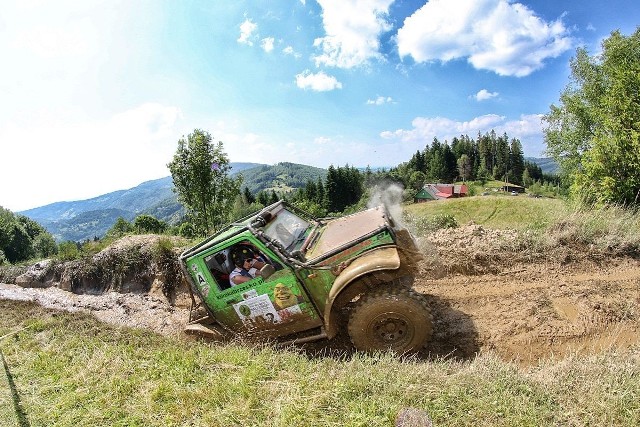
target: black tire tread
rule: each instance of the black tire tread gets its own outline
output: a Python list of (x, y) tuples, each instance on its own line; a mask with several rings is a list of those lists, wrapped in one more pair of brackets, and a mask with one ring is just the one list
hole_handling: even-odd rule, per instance
[[(357, 326), (357, 319), (360, 310), (364, 307), (381, 303), (391, 300), (407, 299), (419, 304), (424, 314), (426, 314), (429, 329), (426, 337), (419, 347), (421, 347), (429, 341), (433, 332), (433, 316), (425, 298), (422, 295), (411, 289), (403, 286), (393, 286), (389, 287), (382, 287), (363, 295), (357, 302), (350, 315), (347, 327), (350, 338), (355, 347), (360, 350), (370, 350), (363, 347), (358, 337), (362, 332)], [(414, 347), (407, 349), (402, 349), (401, 352), (415, 352), (421, 348)]]

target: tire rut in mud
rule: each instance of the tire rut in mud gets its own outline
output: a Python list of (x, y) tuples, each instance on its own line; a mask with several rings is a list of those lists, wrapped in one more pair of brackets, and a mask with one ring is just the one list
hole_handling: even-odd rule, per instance
[(640, 297), (640, 261), (628, 259), (598, 267), (590, 264), (565, 266), (537, 264), (519, 267), (510, 273), (469, 276), (458, 275), (435, 279), (422, 278), (415, 282), (415, 289), (428, 297), (434, 317), (434, 337), (430, 347), (435, 354), (447, 354), (465, 358), (473, 357), (478, 351), (493, 350), (505, 359), (533, 363), (540, 359), (564, 356), (571, 353), (596, 353), (610, 348), (623, 349), (639, 343)]

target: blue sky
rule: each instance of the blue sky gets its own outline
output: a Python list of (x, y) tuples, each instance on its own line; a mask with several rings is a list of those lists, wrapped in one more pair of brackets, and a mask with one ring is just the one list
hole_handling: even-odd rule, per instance
[(206, 1), (132, 0), (86, 1), (5, 0), (0, 3), (0, 178), (0, 206), (17, 211), (58, 201), (85, 199), (169, 175), (167, 167), (180, 137), (198, 128), (208, 131), (216, 141), (222, 141), (231, 160), (273, 164), (283, 161), (319, 166), (395, 166), (437, 138), (443, 141), (462, 134), (474, 136), (493, 130), (522, 140), (525, 156), (542, 156), (544, 148), (541, 119), (569, 81), (569, 61), (579, 45), (596, 54), (603, 39), (616, 29), (628, 36), (640, 23), (640, 7), (632, 0), (509, 1), (505, 0), (338, 0)]

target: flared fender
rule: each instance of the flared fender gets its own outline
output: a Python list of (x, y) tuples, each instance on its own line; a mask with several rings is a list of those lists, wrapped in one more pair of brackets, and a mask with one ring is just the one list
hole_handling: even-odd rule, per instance
[(364, 275), (375, 271), (388, 270), (394, 270), (399, 268), (401, 263), (397, 249), (394, 247), (387, 247), (371, 251), (351, 262), (341, 273), (336, 279), (329, 293), (328, 300), (324, 312), (324, 324), (329, 339), (336, 335), (337, 330), (331, 315), (332, 306), (339, 294), (351, 283), (356, 279)]

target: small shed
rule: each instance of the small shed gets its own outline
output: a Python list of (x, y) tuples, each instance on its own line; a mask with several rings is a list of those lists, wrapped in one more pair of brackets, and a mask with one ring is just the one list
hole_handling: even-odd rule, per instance
[(501, 188), (502, 191), (509, 192), (524, 193), (525, 191), (525, 187), (510, 183), (505, 183)]

